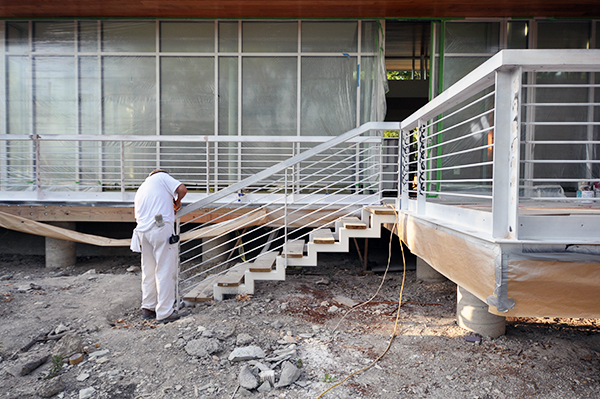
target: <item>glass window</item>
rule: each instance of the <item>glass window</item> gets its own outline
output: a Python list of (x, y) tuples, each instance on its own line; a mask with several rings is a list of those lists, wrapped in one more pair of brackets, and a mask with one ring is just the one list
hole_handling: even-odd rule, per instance
[(34, 62), (34, 85), (35, 132), (39, 134), (76, 134), (75, 120), (76, 121), (77, 98), (75, 90), (75, 59), (71, 57), (35, 57)]
[(528, 22), (522, 21), (509, 21), (507, 25), (507, 49), (528, 49)]
[(477, 23), (469, 22), (462, 22), (458, 23), (454, 22), (445, 24), (445, 53), (495, 53), (499, 51), (499, 30), (500, 24), (496, 22)]
[(57, 53), (74, 52), (75, 38), (74, 26), (73, 22), (34, 22), (33, 27), (33, 50), (37, 52), (52, 53)]
[(379, 40), (378, 34), (381, 27), (380, 23), (373, 21), (363, 21), (362, 24), (361, 47), (361, 52), (372, 52), (379, 51), (379, 47), (383, 44)]
[(264, 135), (269, 136), (296, 135), (297, 93), (297, 59), (288, 57), (269, 58), (265, 57), (247, 57), (243, 59), (242, 76), (242, 129), (244, 135)]
[(215, 27), (213, 22), (162, 22), (160, 34), (161, 48), (161, 52), (214, 52), (214, 31)]
[(214, 57), (161, 57), (161, 134), (168, 135), (213, 135), (215, 114), (214, 109), (214, 96), (215, 92), (214, 81)]
[(7, 52), (27, 52), (29, 49), (29, 26), (28, 22), (6, 22), (7, 38)]
[(80, 123), (81, 134), (88, 135), (94, 135), (99, 134), (99, 122), (98, 113), (100, 110), (100, 89), (99, 85), (100, 79), (98, 57), (95, 56), (91, 57), (79, 57), (79, 79)]
[(156, 135), (156, 65), (154, 57), (122, 57), (112, 56), (103, 58), (103, 85), (104, 134), (135, 135)]
[(472, 71), (477, 67), (486, 61), (489, 57), (448, 57), (444, 59), (443, 82), (443, 90), (445, 90)]
[(121, 22), (105, 21), (102, 25), (103, 43), (103, 51), (108, 52), (156, 52), (155, 27), (155, 22)]
[(356, 97), (357, 84), (356, 80), (357, 62), (356, 57), (303, 57), (302, 62), (302, 86), (301, 135), (311, 136), (337, 135), (355, 127), (356, 119)]
[(219, 52), (238, 52), (238, 22), (219, 22)]
[(238, 57), (219, 57), (219, 91), (218, 95), (219, 107), (219, 135), (238, 135), (238, 129)]
[(79, 52), (98, 52), (98, 23), (95, 21), (83, 21), (78, 23), (79, 33)]
[(356, 52), (358, 43), (358, 22), (302, 22), (302, 52)]
[(32, 103), (31, 92), (31, 68), (29, 58), (22, 56), (12, 56), (7, 58), (7, 92), (7, 125), (9, 134), (31, 134), (29, 123)]
[(298, 52), (298, 40), (297, 38), (298, 22), (244, 22), (242, 26), (242, 40), (244, 52), (264, 52), (268, 53), (279, 52)]
[(537, 45), (539, 49), (585, 49), (589, 48), (590, 40), (590, 22), (568, 22), (546, 21), (540, 21), (538, 24), (538, 34)]

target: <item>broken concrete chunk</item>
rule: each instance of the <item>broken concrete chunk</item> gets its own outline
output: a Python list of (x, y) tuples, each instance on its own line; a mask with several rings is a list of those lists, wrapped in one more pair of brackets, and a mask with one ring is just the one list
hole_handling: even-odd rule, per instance
[(82, 344), (82, 339), (77, 334), (73, 333), (67, 333), (56, 343), (52, 351), (52, 355), (58, 355), (64, 358), (68, 358), (72, 355), (76, 353), (81, 352)]
[(88, 399), (92, 397), (96, 391), (94, 387), (89, 387), (79, 391), (79, 399)]
[(142, 269), (138, 266), (131, 266), (127, 268), (126, 271), (131, 273), (135, 273), (140, 271)]
[(19, 373), (20, 376), (24, 376), (29, 374), (43, 364), (48, 360), (49, 356), (48, 355), (43, 357), (29, 362), (23, 365)]
[(189, 341), (185, 346), (185, 350), (189, 355), (199, 357), (205, 357), (219, 351), (221, 348), (218, 340), (214, 338), (200, 338), (198, 339)]
[(238, 382), (241, 387), (250, 390), (255, 389), (258, 385), (258, 381), (248, 366), (244, 365), (241, 369), (238, 378)]
[(254, 338), (250, 335), (246, 333), (240, 333), (236, 338), (236, 344), (239, 346), (243, 346), (252, 343), (253, 339)]
[(38, 387), (37, 392), (38, 395), (43, 398), (49, 398), (65, 390), (66, 386), (60, 377), (56, 377), (48, 380), (43, 380), (42, 384)]
[(109, 353), (109, 350), (107, 349), (103, 350), (97, 351), (91, 353), (89, 356), (89, 360), (91, 360), (98, 357), (101, 357)]
[(290, 385), (296, 381), (300, 375), (300, 370), (295, 366), (289, 362), (284, 362), (282, 366), (282, 370), (280, 378), (276, 386), (277, 388), (284, 387)]
[(243, 361), (257, 359), (265, 358), (265, 354), (263, 350), (259, 347), (255, 346), (249, 346), (247, 347), (237, 348), (229, 355), (228, 359), (231, 361)]

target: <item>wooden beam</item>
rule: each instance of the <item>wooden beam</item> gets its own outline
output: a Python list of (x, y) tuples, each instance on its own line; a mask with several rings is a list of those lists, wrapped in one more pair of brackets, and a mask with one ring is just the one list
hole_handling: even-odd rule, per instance
[(600, 3), (596, 0), (575, 0), (571, 1), (557, 0), (505, 0), (501, 1), (487, 0), (417, 0), (290, 0), (286, 1), (276, 0), (145, 0), (27, 0), (25, 1), (0, 1), (0, 18), (41, 18), (58, 17), (77, 18), (81, 17), (100, 18), (122, 17), (147, 18), (332, 18), (421, 18), (466, 17), (600, 17)]

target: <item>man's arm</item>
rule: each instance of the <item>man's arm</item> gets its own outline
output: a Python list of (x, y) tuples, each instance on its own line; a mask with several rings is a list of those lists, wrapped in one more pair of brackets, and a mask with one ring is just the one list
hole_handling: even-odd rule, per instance
[(176, 188), (175, 192), (177, 195), (176, 199), (174, 201), (174, 209), (176, 213), (181, 207), (181, 201), (185, 196), (187, 193), (187, 189), (185, 185), (181, 184)]

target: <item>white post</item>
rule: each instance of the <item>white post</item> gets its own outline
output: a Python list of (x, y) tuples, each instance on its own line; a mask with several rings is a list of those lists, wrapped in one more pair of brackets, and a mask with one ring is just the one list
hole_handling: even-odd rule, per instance
[(417, 177), (418, 175), (417, 184), (417, 213), (421, 215), (426, 213), (426, 175), (427, 150), (426, 145), (427, 141), (426, 134), (426, 129), (422, 120), (418, 120), (418, 158)]
[(400, 184), (399, 191), (401, 194), (401, 210), (404, 211), (408, 210), (409, 192), (409, 159), (410, 137), (410, 131), (400, 130), (400, 146), (399, 162)]
[(520, 147), (520, 117), (522, 68), (515, 68), (510, 70), (496, 72), (496, 81), (494, 133), (494, 159), (492, 213), (492, 234), (494, 238), (517, 239), (518, 222)]

